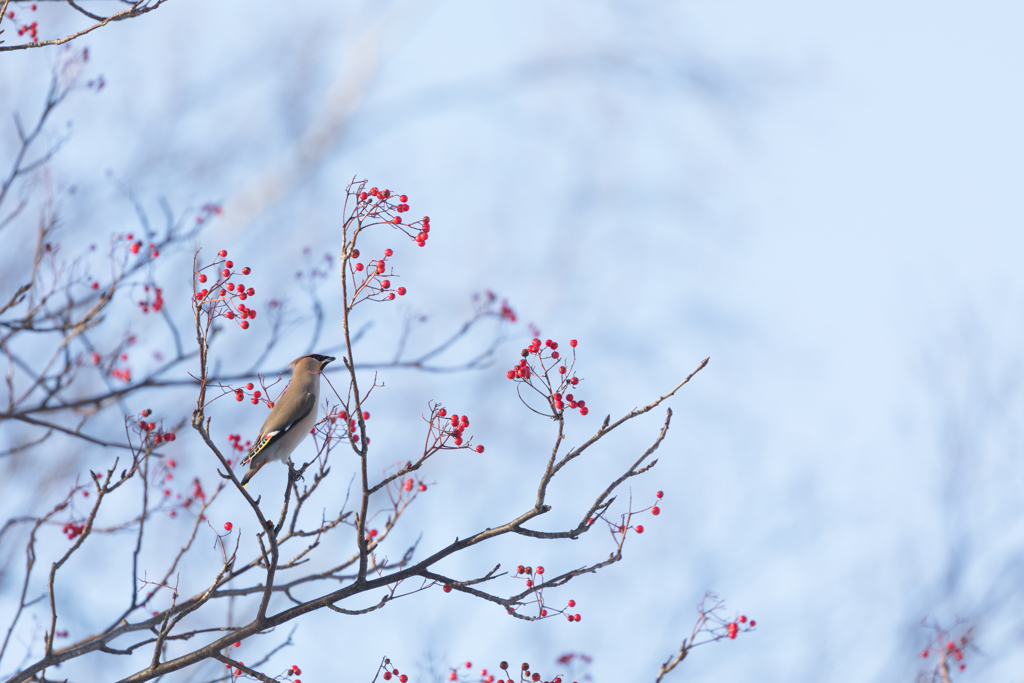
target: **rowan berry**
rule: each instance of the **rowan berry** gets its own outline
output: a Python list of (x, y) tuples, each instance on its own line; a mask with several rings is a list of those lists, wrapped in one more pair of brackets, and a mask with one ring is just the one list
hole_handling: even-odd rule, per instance
[(225, 313), (225, 317), (229, 320), (234, 319), (235, 315), (232, 311), (228, 311)]
[(525, 568), (523, 565), (519, 565), (518, 567), (517, 565), (517, 573), (520, 574), (524, 574), (525, 572)]
[(427, 486), (424, 484), (420, 484), (418, 488), (420, 492), (424, 492), (427, 490)]
[(663, 497), (663, 491), (658, 490), (656, 494), (656, 497), (660, 499), (661, 498)]
[(222, 270), (221, 273), (223, 277), (229, 277), (230, 275), (230, 271), (226, 268)]
[(243, 320), (240, 325), (243, 330), (246, 329), (248, 329), (249, 325), (248, 321)]
[(573, 618), (574, 621), (576, 622), (580, 622), (581, 620), (581, 615), (579, 614), (575, 614)]
[(243, 275), (248, 275), (251, 273), (251, 269), (248, 267), (243, 267), (242, 271), (241, 271)]
[(131, 246), (131, 252), (134, 254), (138, 254), (141, 244), (142, 243), (133, 243)]
[(247, 390), (251, 390), (254, 388), (254, 384), (250, 382), (246, 384), (246, 388)]
[(652, 515), (656, 516), (660, 514), (660, 508), (656, 506), (654, 506), (651, 511)]
[(250, 287), (246, 292), (248, 296), (253, 296), (255, 295), (255, 291), (254, 288)]
[(565, 366), (560, 366), (558, 371), (559, 371), (560, 374), (565, 374), (567, 370)]
[(381, 283), (381, 288), (384, 289), (388, 289), (391, 285), (390, 281), (385, 279)]
[(450, 593), (452, 589), (450, 585), (446, 584), (443, 587), (443, 591), (446, 593)]
[(385, 257), (390, 257), (394, 254), (393, 253), (392, 249), (388, 248), (384, 250)]
[(222, 257), (226, 257), (227, 255), (227, 251), (225, 250), (221, 250), (218, 252), (218, 256)]
[(400, 674), (399, 679), (400, 683), (407, 683), (408, 680), (408, 676), (404, 674)]
[(401, 224), (402, 220), (401, 216), (395, 216), (391, 221), (395, 224)]
[(573, 339), (569, 341), (571, 347), (576, 347), (577, 345), (577, 340)]
[(408, 197), (407, 196), (403, 194), (404, 195), (400, 195), (399, 200), (401, 203), (405, 203), (408, 201)]
[(580, 407), (579, 410), (581, 415), (584, 416), (588, 414), (589, 412), (588, 408), (584, 407)]
[(567, 604), (568, 604), (569, 607), (573, 607), (577, 604), (576, 603), (574, 600), (570, 599)]
[(393, 300), (395, 299), (395, 295), (392, 291), (391, 293), (388, 293), (388, 300)]
[(399, 296), (403, 296), (405, 295), (407, 291), (405, 287), (400, 287), (396, 290)]
[(229, 260), (225, 262), (225, 266), (230, 269), (231, 268), (233, 268), (233, 261)]
[(208, 279), (206, 275), (204, 274), (199, 274), (197, 280), (201, 283), (205, 283)]
[(476, 450), (477, 453), (483, 453), (484, 451), (485, 450), (483, 445), (478, 445), (475, 450)]
[(370, 414), (371, 413), (363, 411), (362, 416), (363, 420), (367, 420), (370, 419)]
[(233, 524), (230, 522), (226, 522), (223, 526), (224, 530), (229, 532), (233, 529)]
[(745, 615), (741, 615), (738, 620), (740, 623), (744, 623), (747, 621), (747, 617)]
[(572, 385), (576, 386), (579, 382), (579, 380), (577, 377), (573, 377), (570, 381)]
[(553, 351), (551, 355), (552, 358), (554, 359), (558, 359), (560, 354), (556, 351)]
[(364, 191), (360, 193), (359, 198), (361, 201), (365, 201), (368, 197), (368, 193)]
[(535, 571), (536, 571), (537, 574), (542, 575), (544, 572), (544, 567), (542, 566), (538, 566)]
[(357, 271), (361, 271), (364, 269), (364, 265), (361, 263), (357, 263), (355, 267), (356, 272)]

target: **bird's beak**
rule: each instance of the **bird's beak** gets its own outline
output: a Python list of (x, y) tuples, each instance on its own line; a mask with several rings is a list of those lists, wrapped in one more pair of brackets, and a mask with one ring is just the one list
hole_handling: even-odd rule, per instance
[(326, 357), (326, 359), (322, 362), (321, 367), (321, 372), (326, 366), (326, 365), (336, 360), (336, 358), (334, 357)]

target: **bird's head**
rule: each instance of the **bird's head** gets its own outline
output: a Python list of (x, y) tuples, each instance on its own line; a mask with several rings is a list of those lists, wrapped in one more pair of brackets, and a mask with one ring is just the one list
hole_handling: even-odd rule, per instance
[(317, 373), (321, 372), (328, 364), (336, 359), (335, 357), (321, 354), (307, 354), (296, 359), (289, 364), (289, 368), (294, 368), (297, 370), (304, 370), (308, 372)]

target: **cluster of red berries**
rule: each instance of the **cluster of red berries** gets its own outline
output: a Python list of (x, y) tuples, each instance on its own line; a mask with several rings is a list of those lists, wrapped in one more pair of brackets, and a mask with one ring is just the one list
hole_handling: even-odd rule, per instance
[[(140, 240), (135, 240), (133, 233), (128, 233), (123, 236), (123, 240), (130, 242), (129, 249), (132, 254), (139, 254), (144, 245), (144, 242)], [(157, 258), (160, 254), (157, 246), (153, 243), (149, 243), (148, 246), (149, 253), (152, 258)], [(98, 288), (98, 284), (94, 282), (93, 287), (94, 289)], [(120, 235), (118, 239), (122, 238)]]
[[(26, 33), (30, 33), (31, 42), (38, 42), (37, 22), (33, 20), (30, 24), (26, 24), (21, 26), (18, 31), (18, 35), (21, 36)], [(8, 12), (7, 17), (12, 20), (15, 18), (15, 12), (12, 10)], [(31, 11), (36, 11), (37, 5), (33, 3), (30, 7)]]
[(456, 448), (466, 447), (471, 449), (478, 453), (483, 453), (485, 449), (482, 445), (473, 446), (463, 441), (464, 431), (468, 428), (470, 423), (467, 415), (452, 414), (449, 418), (446, 408), (439, 408), (436, 413), (437, 417), (441, 418), (438, 425), (440, 432), (440, 438), (442, 445), (446, 444), (448, 439), (451, 438), (453, 443)]
[(218, 216), (222, 214), (222, 208), (219, 204), (211, 203), (206, 203), (201, 209), (201, 215), (196, 216), (196, 224), (202, 224), (209, 218), (216, 215)]
[[(368, 264), (358, 263), (352, 264), (352, 259), (358, 259), (361, 252), (357, 249), (352, 250), (349, 261), (350, 267), (356, 272), (366, 272), (362, 286), (367, 287), (377, 295), (385, 295), (388, 300), (394, 300), (396, 292), (400, 296), (404, 296), (407, 292), (406, 288), (400, 286), (394, 291), (389, 291), (392, 283), (389, 279), (381, 278), (386, 272), (386, 265), (384, 260), (393, 256), (393, 250), (389, 248), (384, 250), (384, 258), (376, 261), (371, 260)], [(389, 277), (394, 277), (394, 273)]]
[[(522, 381), (533, 386), (531, 380), (536, 371), (527, 359), (532, 355), (536, 357), (545, 378), (549, 378), (549, 373), (557, 367), (556, 388), (548, 397), (549, 404), (556, 415), (561, 414), (566, 407), (579, 410), (581, 415), (587, 415), (589, 411), (584, 400), (578, 399), (571, 393), (562, 394), (567, 390), (578, 385), (580, 380), (574, 373), (576, 340), (570, 340), (569, 344), (573, 349), (573, 359), (567, 366), (560, 358), (558, 343), (549, 339), (542, 343), (540, 339), (535, 337), (527, 348), (520, 351), (521, 358), (515, 367), (505, 373), (508, 379)], [(549, 366), (546, 361), (552, 361)]]
[[(948, 640), (945, 646), (945, 657), (951, 657), (957, 662), (961, 662), (958, 668), (962, 671), (967, 667), (962, 662), (964, 658), (964, 648), (971, 642), (967, 636), (962, 636), (958, 643), (952, 640)], [(930, 656), (930, 648), (926, 648), (921, 654), (921, 658), (926, 659)], [(936, 645), (936, 650), (941, 652), (941, 640)]]
[(239, 452), (247, 452), (251, 447), (251, 441), (246, 440), (243, 447), (241, 440), (241, 435), (237, 434), (231, 434), (227, 436), (229, 441), (232, 445), (232, 449)]
[[(152, 301), (148, 301), (148, 296), (150, 292), (150, 286), (145, 284), (144, 290), (147, 294), (147, 299), (145, 300), (139, 301), (139, 305), (144, 313), (148, 313), (151, 308), (155, 313), (160, 311), (164, 302), (162, 295), (162, 288), (153, 286), (154, 297)], [(154, 252), (154, 258), (159, 254)], [(98, 282), (93, 284), (98, 286)]]
[(262, 391), (254, 388), (254, 384), (250, 382), (246, 384), (244, 388), (239, 387), (234, 390), (236, 400), (240, 402), (243, 401), (246, 395), (246, 391), (250, 391), (251, 403), (254, 405), (258, 405), (261, 401), (265, 401), (268, 405), (269, 409), (273, 407), (274, 403), (263, 396)]
[[(237, 319), (240, 329), (248, 329), (250, 320), (257, 316), (256, 310), (249, 308), (243, 303), (234, 304), (235, 301), (242, 302), (255, 295), (255, 290), (240, 283), (231, 282), (230, 278), (239, 273), (234, 270), (234, 264), (231, 260), (219, 260), (195, 273), (198, 284), (204, 284), (210, 279), (202, 270), (213, 269), (215, 281), (209, 287), (195, 292), (194, 297), (197, 302), (210, 305), (212, 314), (231, 320)], [(252, 270), (248, 267), (243, 267), (238, 271), (242, 275), (250, 275)], [(220, 250), (217, 256), (223, 259), (227, 256), (227, 250)]]
[[(747, 624), (748, 620), (744, 614), (734, 621), (726, 623), (726, 630), (727, 636), (731, 639), (735, 639), (739, 633), (741, 624)], [(756, 626), (756, 620), (749, 620), (749, 624), (744, 630), (748, 631)]]
[[(411, 492), (414, 486), (416, 485), (412, 477), (405, 479), (402, 485), (403, 490), (407, 492)], [(421, 482), (418, 486), (418, 491), (423, 492), (427, 490), (426, 484)]]
[(383, 664), (384, 670), (382, 677), (385, 680), (392, 680), (392, 677), (401, 683), (407, 683), (409, 677), (405, 674), (401, 674), (399, 670), (391, 663), (390, 659), (386, 658), (385, 659)]
[[(397, 196), (398, 202), (391, 201), (394, 196), (389, 189), (380, 190), (374, 187), (367, 191), (360, 189), (357, 195), (350, 184), (349, 193), (356, 194), (358, 201), (356, 211), (364, 217), (381, 217), (386, 219), (389, 224), (402, 225), (403, 221), (401, 214), (409, 211), (408, 198), (405, 194)], [(425, 216), (419, 221), (415, 221), (409, 224), (410, 228), (420, 227), (414, 238), (418, 246), (423, 247), (429, 237), (430, 227), (430, 218)], [(354, 184), (365, 188), (365, 180)], [(412, 233), (403, 228), (403, 232), (413, 237)]]
[(140, 418), (136, 424), (136, 432), (143, 435), (143, 439), (151, 439), (154, 444), (159, 444), (163, 442), (173, 442), (177, 438), (173, 432), (164, 432), (158, 429), (156, 423), (144, 419), (151, 416), (153, 410), (149, 409), (145, 409), (140, 414)]
[[(489, 674), (486, 668), (480, 670), (478, 679), (480, 683), (494, 683), (495, 679), (493, 675)], [(459, 671), (460, 673), (460, 667), (452, 667), (451, 671), (449, 675), (449, 680), (454, 681), (460, 680)], [(467, 661), (464, 665), (465, 669), (472, 669), (472, 662)], [(465, 681), (468, 681), (472, 679), (466, 678)]]
[(68, 540), (73, 540), (83, 533), (85, 523), (78, 524), (71, 522), (67, 522), (61, 531), (67, 536)]
[(131, 382), (131, 372), (129, 368), (116, 368), (111, 371), (110, 375), (125, 382)]
[[(520, 681), (530, 681), (541, 682), (542, 676), (536, 672), (531, 672), (529, 664), (524, 662), (521, 667)], [(499, 679), (496, 683), (515, 683), (511, 674), (508, 670), (509, 666), (506, 661), (502, 661), (499, 666), (505, 673), (508, 678), (507, 681), (503, 679)], [(549, 681), (545, 681), (542, 683), (563, 683), (561, 676), (557, 676)]]

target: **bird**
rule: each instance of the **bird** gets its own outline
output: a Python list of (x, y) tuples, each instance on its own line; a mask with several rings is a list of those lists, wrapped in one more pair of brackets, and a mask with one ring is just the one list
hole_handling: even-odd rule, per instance
[(288, 367), (293, 369), (291, 379), (283, 394), (274, 405), (245, 458), (241, 461), (240, 466), (250, 465), (240, 483), (245, 487), (257, 472), (267, 463), (273, 461), (290, 461), (290, 455), (309, 433), (317, 420), (320, 386), (320, 376), (323, 370), (335, 357), (319, 354), (308, 354), (295, 359)]

